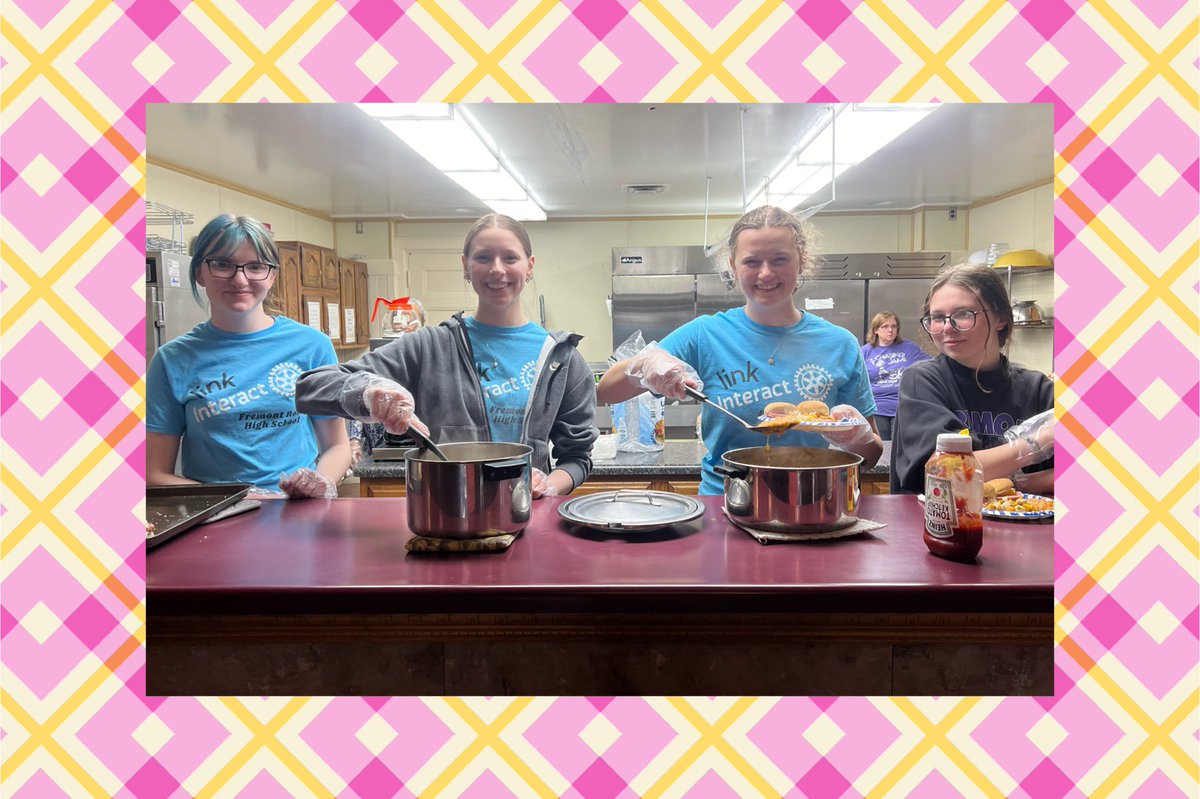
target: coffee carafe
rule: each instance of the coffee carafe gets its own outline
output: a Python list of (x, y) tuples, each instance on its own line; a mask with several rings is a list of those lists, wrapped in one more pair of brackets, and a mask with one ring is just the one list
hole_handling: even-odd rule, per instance
[(386, 307), (382, 320), (381, 334), (383, 338), (398, 338), (407, 333), (414, 332), (422, 326), (421, 318), (415, 306), (415, 301), (410, 296), (391, 300), (380, 297), (376, 299), (372, 314), (371, 321), (374, 322), (381, 303)]

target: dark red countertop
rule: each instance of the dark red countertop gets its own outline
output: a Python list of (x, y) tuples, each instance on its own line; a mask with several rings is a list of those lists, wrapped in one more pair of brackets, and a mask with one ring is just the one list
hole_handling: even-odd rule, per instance
[(888, 524), (875, 533), (827, 541), (764, 546), (728, 523), (721, 510), (721, 497), (702, 497), (707, 512), (700, 520), (665, 531), (611, 535), (569, 525), (556, 514), (562, 498), (538, 500), (529, 527), (507, 552), (467, 555), (407, 554), (404, 545), (409, 536), (404, 499), (372, 498), (292, 501), (266, 500), (260, 509), (195, 529), (147, 553), (148, 614), (441, 613), (703, 611), (940, 612), (1051, 612), (1053, 601), (1053, 525), (986, 521), (983, 550), (977, 563), (961, 564), (930, 556), (922, 541), (922, 509), (914, 496), (864, 495), (859, 517)]

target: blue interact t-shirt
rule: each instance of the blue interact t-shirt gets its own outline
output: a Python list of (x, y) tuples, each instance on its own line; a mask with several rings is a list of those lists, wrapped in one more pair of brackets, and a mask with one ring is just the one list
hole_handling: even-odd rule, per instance
[(207, 321), (163, 345), (154, 356), (147, 371), (147, 431), (182, 437), (182, 476), (205, 483), (247, 482), (263, 488), (277, 488), (279, 476), (302, 467), (314, 467), (319, 450), (311, 418), (295, 410), (295, 382), (303, 371), (338, 362), (329, 336), (284, 317), (276, 317), (271, 328), (244, 335), (222, 331)]
[(501, 327), (482, 323), (471, 317), (464, 318), (487, 411), (492, 441), (521, 443), (524, 435), (523, 427), (531, 392), (536, 384), (538, 364), (552, 340), (545, 328), (532, 322), (516, 327)]
[[(770, 402), (798, 403), (818, 399), (831, 407), (849, 403), (869, 418), (876, 410), (857, 340), (850, 332), (808, 312), (799, 322), (788, 327), (767, 327), (750, 320), (743, 307), (693, 320), (672, 332), (660, 342), (664, 349), (697, 369), (709, 398), (753, 425)], [(722, 495), (724, 480), (713, 471), (725, 452), (733, 449), (762, 446), (767, 442), (762, 434), (751, 432), (714, 409), (704, 405), (701, 423), (704, 442), (708, 450), (702, 462), (701, 495)], [(828, 448), (829, 444), (818, 434), (792, 431), (771, 439), (772, 445)]]
[(878, 415), (883, 416), (894, 417), (897, 409), (901, 374), (906, 368), (917, 362), (932, 358), (912, 341), (906, 340), (888, 347), (867, 344), (862, 346), (862, 353), (876, 402)]

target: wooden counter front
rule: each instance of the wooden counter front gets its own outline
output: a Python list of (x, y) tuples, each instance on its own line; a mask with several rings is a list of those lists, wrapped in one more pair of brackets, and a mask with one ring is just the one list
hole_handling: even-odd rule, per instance
[(930, 556), (921, 541), (920, 507), (912, 496), (864, 496), (860, 515), (889, 525), (876, 533), (824, 542), (763, 546), (726, 521), (717, 498), (704, 498), (705, 517), (674, 530), (616, 536), (566, 525), (557, 515), (558, 497), (539, 501), (526, 533), (504, 554), (408, 555), (404, 499), (267, 501), (260, 510), (194, 530), (148, 554), (148, 694), (168, 694), (751, 694), (1048, 694), (1052, 692), (1052, 526), (989, 522), (980, 562), (961, 565)]

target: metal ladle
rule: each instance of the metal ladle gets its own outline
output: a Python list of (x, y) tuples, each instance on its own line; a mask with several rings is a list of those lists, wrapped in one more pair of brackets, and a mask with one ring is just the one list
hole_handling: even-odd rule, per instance
[(768, 422), (764, 422), (757, 425), (752, 425), (740, 417), (718, 404), (712, 401), (701, 391), (685, 385), (684, 390), (689, 396), (710, 406), (733, 419), (742, 425), (745, 429), (765, 435), (777, 435), (787, 432), (792, 426), (781, 426)]
[(442, 461), (447, 462), (450, 460), (431, 439), (414, 426), (410, 426), (407, 431), (410, 436), (416, 441), (420, 449), (428, 449), (437, 457)]

